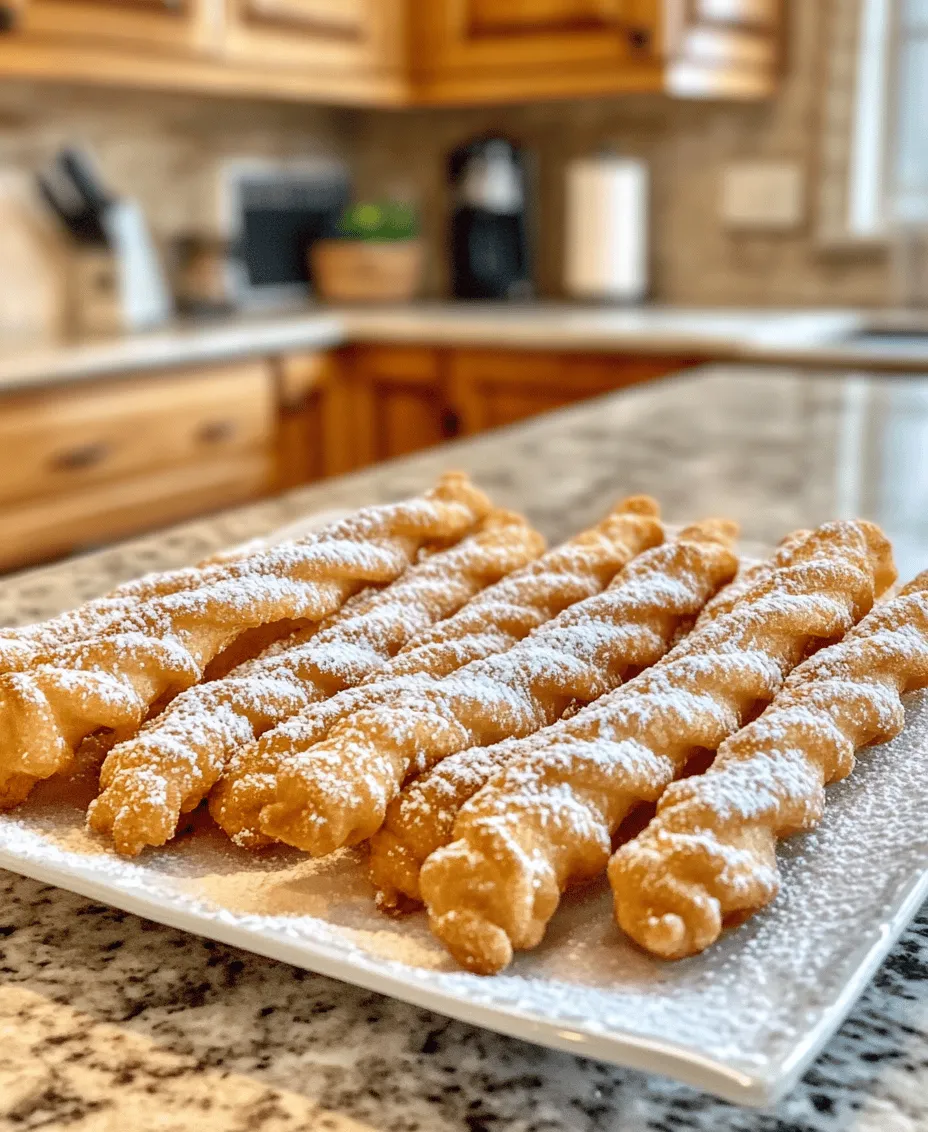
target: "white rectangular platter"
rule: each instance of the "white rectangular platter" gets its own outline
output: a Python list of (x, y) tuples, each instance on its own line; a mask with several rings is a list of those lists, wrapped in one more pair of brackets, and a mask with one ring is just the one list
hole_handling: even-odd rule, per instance
[(487, 979), (461, 972), (429, 933), (422, 914), (394, 921), (376, 913), (361, 855), (346, 851), (319, 862), (287, 849), (254, 854), (235, 848), (201, 813), (172, 845), (127, 862), (84, 828), (84, 811), (94, 792), (94, 775), (83, 773), (41, 785), (22, 808), (0, 816), (0, 866), (165, 924), (352, 983), (518, 1038), (640, 1070), (662, 1073), (740, 1104), (768, 1105), (792, 1086), (836, 1029), (928, 892), (928, 692), (908, 699), (906, 731), (896, 741), (865, 753), (851, 778), (830, 790), (827, 815), (818, 832), (787, 844), (782, 854), (784, 890), (771, 908), (702, 956), (673, 965), (656, 962), (627, 943), (613, 923), (608, 889), (604, 884), (569, 894), (539, 949), (519, 956), (505, 974)]

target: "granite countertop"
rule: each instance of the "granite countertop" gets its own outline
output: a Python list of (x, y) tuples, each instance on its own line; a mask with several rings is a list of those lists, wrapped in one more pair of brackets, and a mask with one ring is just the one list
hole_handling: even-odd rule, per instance
[[(0, 915), (0, 1128), (109, 1130), (113, 1129), (398, 1132), (642, 1132), (847, 1132), (913, 1132), (928, 1125), (928, 906), (901, 939), (842, 1028), (794, 1092), (769, 1113), (740, 1110), (662, 1079), (548, 1051), (219, 944), (196, 938), (11, 874), (0, 873), (3, 909)], [(0, 587), (0, 624), (33, 620), (150, 568), (177, 565), (315, 510), (385, 500), (420, 489), (447, 465), (468, 468), (501, 504), (520, 506), (555, 540), (596, 518), (618, 494), (646, 490), (659, 496), (671, 522), (721, 512), (742, 521), (745, 539), (770, 543), (797, 526), (858, 512), (880, 520), (893, 538), (904, 577), (928, 562), (928, 521), (923, 486), (928, 480), (928, 381), (831, 377), (734, 367), (654, 383), (516, 427), (299, 491), (285, 497), (4, 582)]]
[(853, 311), (791, 311), (695, 309), (654, 306), (636, 308), (602, 307), (563, 304), (421, 303), (397, 307), (337, 309), (308, 307), (277, 317), (245, 317), (179, 326), (149, 333), (74, 343), (0, 346), (0, 390), (70, 382), (163, 367), (204, 364), (304, 349), (326, 349), (357, 341), (445, 345), (686, 354), (718, 360), (764, 354), (775, 359), (786, 349), (805, 355), (852, 332), (861, 318)]

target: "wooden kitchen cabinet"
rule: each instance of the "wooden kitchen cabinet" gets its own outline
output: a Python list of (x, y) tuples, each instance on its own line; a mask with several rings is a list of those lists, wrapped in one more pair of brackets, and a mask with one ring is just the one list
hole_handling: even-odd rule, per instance
[(461, 103), (604, 95), (635, 91), (665, 91), (684, 97), (762, 97), (773, 93), (777, 83), (785, 19), (784, 0), (442, 0), (415, 8), (414, 92), (424, 102)]
[(786, 17), (785, 0), (664, 0), (666, 69), (665, 87), (669, 93), (681, 97), (751, 98), (767, 96), (775, 92), (783, 61)]
[(243, 362), (189, 372), (150, 374), (5, 396), (0, 402), (0, 568), (8, 569), (256, 498), (273, 489), (276, 460), (276, 402), (271, 370), (265, 362)]
[(277, 436), (277, 486), (281, 490), (353, 470), (357, 465), (352, 417), (353, 405), (341, 355), (315, 351), (290, 356), (275, 362), (279, 416)]
[(237, 361), (187, 370), (142, 373), (0, 396), (0, 571), (27, 565), (335, 475), (435, 446), (457, 435), (472, 435), (701, 363), (705, 358), (375, 344), (364, 344), (333, 351), (309, 349), (266, 360)]
[(512, 423), (633, 384), (656, 379), (695, 364), (696, 360), (682, 357), (593, 355), (524, 351), (473, 350), (453, 352), (449, 360), (448, 397), (462, 435), (470, 435)]
[(472, 104), (662, 91), (681, 97), (763, 98), (776, 90), (784, 36), (785, 0), (0, 0), (0, 76), (27, 78), (387, 106)]
[(341, 79), (375, 82), (379, 79), (387, 85), (404, 83), (405, 45), (405, 12), (403, 0), (224, 0), (225, 8), (223, 43), (224, 53), (230, 62), (272, 69), (311, 71)]
[(662, 25), (662, 0), (443, 0), (415, 6), (413, 81), (424, 101), (463, 102), (591, 95), (660, 88), (662, 80), (660, 41)]
[(204, 50), (215, 42), (214, 0), (25, 0), (19, 27), (24, 43), (71, 42), (72, 48), (102, 46), (137, 50), (147, 53), (167, 50), (180, 53)]
[(445, 395), (440, 351), (425, 347), (368, 346), (345, 351), (343, 364), (350, 389), (355, 460), (358, 467), (414, 452), (440, 443), (454, 434), (454, 424)]
[(394, 106), (407, 98), (405, 0), (24, 0), (0, 0), (0, 76), (212, 93)]

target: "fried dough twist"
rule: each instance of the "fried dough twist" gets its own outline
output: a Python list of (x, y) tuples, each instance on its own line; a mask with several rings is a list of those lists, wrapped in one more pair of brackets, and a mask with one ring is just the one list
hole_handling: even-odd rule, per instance
[[(403, 681), (389, 697), (354, 714), (296, 766), (283, 772), (279, 785), (280, 800), (262, 811), (261, 828), (267, 834), (318, 856), (366, 839), (381, 827), (387, 806), (410, 773), (419, 773), (448, 755), (477, 743), (495, 742), (509, 735), (527, 735), (557, 718), (574, 698), (584, 702), (599, 695), (607, 683), (608, 618), (619, 604), (601, 593), (567, 609), (506, 652), (477, 660), (439, 681), (427, 676)], [(652, 520), (627, 516), (625, 540), (628, 560), (661, 533)], [(692, 611), (690, 595), (651, 593), (651, 616), (662, 600), (681, 601)], [(601, 591), (611, 577), (595, 567), (590, 571), (591, 587)], [(727, 559), (720, 572), (732, 577), (737, 562), (728, 548), (718, 557)], [(635, 652), (626, 629), (626, 650)]]
[(368, 584), (394, 581), (424, 544), (457, 541), (489, 513), (489, 500), (462, 475), (447, 475), (426, 495), (398, 504), (365, 510), (296, 542), (256, 552), (248, 558), (205, 570), (202, 585), (143, 600), (121, 618), (87, 640), (64, 645), (27, 670), (0, 675), (0, 805), (14, 805), (25, 797), (34, 782), (66, 767), (80, 742), (96, 729), (138, 727), (152, 706), (199, 681), (207, 664), (247, 630), (287, 619), (321, 620)]
[(925, 571), (895, 598), (879, 605), (839, 643), (821, 651), (795, 669), (769, 709), (720, 746), (715, 763), (703, 775), (672, 784), (660, 800), (657, 816), (639, 837), (622, 848), (609, 864), (618, 923), (639, 944), (665, 959), (676, 959), (695, 954), (714, 943), (726, 925), (741, 922), (773, 900), (779, 890), (776, 841), (817, 826), (825, 809), (825, 786), (846, 777), (854, 769), (856, 749), (891, 739), (904, 727), (903, 693), (928, 686), (928, 575)]
[(221, 827), (238, 843), (252, 848), (273, 840), (259, 828), (261, 810), (278, 800), (281, 777), (289, 768), (299, 777), (304, 764), (310, 775), (315, 764), (312, 748), (353, 713), (385, 701), (416, 677), (442, 678), (477, 659), (503, 652), (564, 609), (600, 591), (638, 551), (663, 541), (656, 502), (644, 496), (625, 499), (602, 521), (476, 597), (456, 615), (420, 635), (362, 685), (312, 706), (233, 755), (226, 773), (210, 794), (210, 812)]
[[(730, 548), (737, 527), (716, 519), (684, 528), (673, 542), (643, 553), (621, 572), (603, 594), (576, 605), (507, 653), (509, 673), (522, 689), (522, 656), (532, 653), (531, 661), (544, 660), (547, 670), (544, 681), (529, 682), (523, 694), (535, 696), (546, 723), (560, 715), (569, 698), (585, 704), (621, 685), (629, 676), (656, 663), (671, 648), (680, 633), (689, 628), (706, 601), (734, 576), (738, 563)], [(370, 840), (370, 873), (377, 889), (378, 905), (386, 911), (419, 900), (418, 873), (424, 859), (449, 840), (460, 807), (509, 762), (518, 746), (510, 739), (491, 746), (472, 746), (449, 756), (411, 783), (389, 804), (384, 825)]]
[[(156, 596), (165, 596), (203, 584), (204, 570), (213, 563), (209, 559), (199, 565), (168, 571), (151, 573), (125, 583), (99, 598), (91, 599), (75, 609), (66, 611), (47, 620), (18, 627), (0, 627), (0, 672), (22, 671), (37, 663), (65, 644), (86, 639), (103, 631), (141, 602)], [(231, 555), (226, 561), (233, 562), (242, 555)]]
[(775, 696), (787, 674), (814, 645), (836, 641), (871, 608), (874, 598), (895, 577), (888, 542), (872, 523), (844, 522), (828, 524), (776, 555), (774, 570), (756, 580), (731, 609), (692, 633), (652, 669), (580, 713), (548, 729), (546, 742), (526, 743), (525, 752), (463, 807), (454, 826), (454, 841), (431, 855), (421, 868), (420, 888), (435, 933), (464, 966), (478, 973), (498, 972), (510, 962), (514, 950), (537, 946), (566, 886), (598, 875), (608, 864), (612, 836), (635, 805), (655, 800), (698, 753), (713, 750)]
[(112, 835), (118, 851), (133, 856), (146, 845), (160, 845), (173, 836), (181, 813), (195, 808), (219, 778), (231, 752), (316, 701), (363, 681), (420, 631), (456, 611), (481, 590), (538, 557), (545, 542), (523, 517), (509, 512), (493, 512), (472, 536), (410, 568), (391, 586), (354, 598), (310, 635), (301, 632), (223, 677), (185, 690), (135, 737), (116, 746), (101, 767), (102, 792), (87, 811), (90, 828)]

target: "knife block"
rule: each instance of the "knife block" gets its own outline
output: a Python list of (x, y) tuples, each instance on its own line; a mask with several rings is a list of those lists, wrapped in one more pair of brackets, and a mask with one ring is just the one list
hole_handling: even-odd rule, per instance
[(92, 337), (116, 335), (127, 330), (121, 295), (119, 263), (114, 253), (106, 247), (91, 246), (74, 248), (71, 266), (71, 322), (73, 332), (80, 337)]
[(101, 224), (107, 239), (107, 244), (75, 246), (72, 292), (74, 329), (79, 335), (96, 336), (148, 330), (164, 324), (173, 314), (173, 304), (153, 241), (138, 204), (128, 200), (117, 200), (102, 213)]

